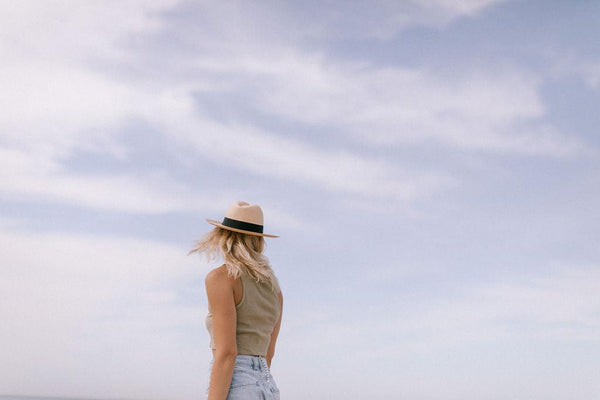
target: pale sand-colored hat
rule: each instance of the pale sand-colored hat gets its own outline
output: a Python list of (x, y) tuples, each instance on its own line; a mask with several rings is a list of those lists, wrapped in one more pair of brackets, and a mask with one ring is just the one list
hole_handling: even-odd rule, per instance
[(205, 220), (211, 224), (227, 230), (238, 232), (251, 235), (269, 237), (275, 238), (280, 236), (263, 233), (263, 213), (261, 209), (258, 205), (250, 205), (249, 203), (242, 201), (235, 201), (229, 208), (222, 222), (209, 219)]

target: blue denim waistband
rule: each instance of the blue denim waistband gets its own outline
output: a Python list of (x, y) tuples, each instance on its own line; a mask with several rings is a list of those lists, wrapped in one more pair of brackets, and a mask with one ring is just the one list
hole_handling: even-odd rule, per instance
[(269, 370), (267, 362), (265, 357), (261, 356), (243, 355), (237, 355), (235, 364), (239, 366), (246, 366), (250, 367), (256, 371), (267, 371)]

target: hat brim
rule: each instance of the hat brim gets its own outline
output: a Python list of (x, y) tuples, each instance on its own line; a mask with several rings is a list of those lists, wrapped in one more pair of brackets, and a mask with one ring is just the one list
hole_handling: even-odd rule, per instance
[(224, 226), (221, 222), (209, 219), (206, 219), (207, 222), (215, 226), (228, 230), (240, 233), (242, 233), (255, 236), (260, 236), (273, 238), (277, 238), (280, 236), (269, 234), (261, 233), (243, 230), (241, 229), (233, 228), (226, 226)]

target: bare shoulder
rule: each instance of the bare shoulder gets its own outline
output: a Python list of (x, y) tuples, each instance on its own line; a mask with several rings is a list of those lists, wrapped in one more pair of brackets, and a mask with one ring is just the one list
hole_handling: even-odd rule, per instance
[(212, 285), (217, 285), (222, 284), (229, 283), (230, 279), (225, 264), (215, 268), (208, 272), (205, 278), (205, 283), (207, 286)]

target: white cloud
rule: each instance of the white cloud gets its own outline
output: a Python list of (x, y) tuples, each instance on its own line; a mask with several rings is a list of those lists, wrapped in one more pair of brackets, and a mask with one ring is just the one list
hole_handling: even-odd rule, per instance
[(127, 58), (118, 42), (131, 35), (151, 32), (159, 28), (161, 19), (156, 17), (157, 13), (174, 5), (176, 1), (164, 0), (150, 2), (131, 0), (123, 2), (111, 1), (90, 1), (74, 4), (56, 0), (42, 2), (27, 0), (3, 4), (0, 16), (0, 43), (3, 49), (3, 61), (0, 67), (0, 84), (4, 94), (0, 99), (0, 105), (4, 111), (0, 116), (0, 133), (12, 141), (64, 153), (75, 146), (82, 147), (105, 144), (99, 151), (108, 149), (115, 144), (110, 141), (110, 132), (121, 118), (135, 116), (146, 103), (138, 90), (127, 83), (114, 80), (106, 69), (93, 69), (93, 61), (116, 62)]
[[(458, 286), (450, 293), (433, 295), (424, 302), (424, 297), (414, 298), (408, 293), (389, 297), (383, 306), (366, 301), (359, 304), (354, 312), (364, 316), (359, 322), (347, 320), (334, 309), (327, 316), (319, 315), (309, 332), (288, 327), (291, 342), (301, 335), (310, 335), (315, 341), (314, 348), (323, 348), (335, 342), (338, 346), (364, 349), (361, 354), (367, 358), (382, 356), (384, 351), (398, 356), (417, 353), (432, 354), (453, 351), (466, 351), (473, 346), (519, 345), (523, 341), (531, 343), (540, 343), (590, 341), (600, 341), (600, 299), (597, 295), (597, 289), (600, 285), (600, 270), (595, 266), (549, 266), (546, 273), (531, 273), (509, 277), (491, 283), (475, 282)], [(373, 332), (378, 332), (378, 351), (361, 342), (373, 338)], [(393, 280), (403, 279), (407, 273), (403, 271), (398, 271)], [(330, 333), (337, 332), (352, 332), (342, 338)], [(434, 270), (427, 270), (422, 276), (440, 273)], [(388, 273), (384, 277), (374, 281), (384, 284)]]
[[(0, 85), (13, 94), (0, 101), (5, 112), (0, 117), (0, 128), (7, 157), (2, 163), (16, 171), (2, 183), (3, 195), (16, 198), (39, 197), (93, 208), (152, 213), (174, 210), (196, 210), (203, 197), (168, 179), (167, 173), (135, 176), (120, 174), (98, 176), (78, 175), (63, 168), (60, 160), (80, 150), (95, 151), (126, 160), (129, 150), (113, 135), (122, 122), (133, 117), (146, 120), (151, 126), (181, 144), (191, 144), (198, 154), (224, 166), (232, 166), (241, 172), (296, 182), (355, 197), (348, 204), (378, 199), (413, 200), (457, 182), (442, 172), (410, 172), (399, 162), (370, 158), (357, 151), (342, 150), (349, 139), (380, 148), (435, 140), (453, 147), (513, 154), (563, 156), (581, 152), (581, 143), (537, 121), (544, 116), (544, 107), (538, 94), (539, 79), (516, 69), (466, 72), (457, 77), (442, 76), (431, 71), (396, 67), (381, 68), (364, 62), (344, 62), (297, 50), (281, 42), (273, 48), (264, 48), (265, 40), (277, 32), (258, 29), (242, 47), (238, 40), (252, 29), (251, 23), (242, 19), (234, 34), (225, 36), (221, 42), (215, 33), (226, 32), (226, 19), (214, 20), (215, 32), (197, 36), (197, 45), (207, 50), (182, 57), (174, 67), (165, 69), (168, 85), (140, 76), (126, 78), (101, 70), (98, 62), (140, 66), (143, 51), (127, 53), (126, 38), (142, 38), (171, 22), (158, 13), (174, 6), (172, 1), (158, 3), (128, 2), (122, 7), (95, 1), (72, 8), (59, 3), (21, 3), (7, 7), (0, 38), (9, 51), (0, 71)], [(305, 125), (320, 127), (342, 145), (326, 149), (242, 122), (218, 122), (206, 113), (199, 115), (192, 95), (200, 92), (215, 96), (244, 97), (266, 115), (285, 119), (297, 125), (296, 138)], [(472, 14), (492, 3), (475, 1), (452, 4), (447, 2), (421, 3), (417, 7), (434, 8), (453, 15)], [(252, 15), (258, 22), (265, 16), (259, 7)], [(178, 74), (182, 70), (190, 70), (194, 74)]]
[[(506, 276), (494, 282), (459, 283), (448, 290), (423, 293), (415, 280), (401, 285), (406, 290), (380, 291), (386, 296), (378, 296), (371, 286), (365, 288), (365, 276), (351, 286), (345, 281), (348, 298), (321, 302), (318, 308), (289, 311), (281, 333), (278, 367), (288, 372), (280, 380), (285, 388), (292, 388), (299, 377), (335, 398), (344, 398), (341, 387), (364, 376), (370, 376), (368, 385), (355, 384), (352, 390), (357, 397), (368, 396), (368, 390), (381, 391), (381, 395), (401, 391), (410, 397), (427, 396), (434, 399), (480, 398), (495, 393), (500, 398), (509, 398), (517, 394), (529, 398), (562, 398), (571, 391), (581, 392), (583, 399), (595, 389), (589, 382), (595, 375), (595, 365), (568, 353), (584, 346), (589, 351), (597, 351), (600, 338), (600, 299), (596, 293), (600, 283), (600, 270), (594, 266), (549, 266), (545, 272)], [(394, 277), (388, 274), (379, 280), (383, 286), (407, 278), (403, 270)], [(317, 358), (321, 360), (308, 374), (302, 366)], [(422, 275), (423, 280), (437, 279), (439, 271), (431, 270)], [(350, 295), (353, 287), (360, 288), (361, 295), (357, 298)], [(302, 343), (302, 354), (296, 352), (298, 343)], [(561, 379), (561, 386), (552, 385), (555, 379)], [(308, 396), (311, 390), (302, 388), (304, 395)], [(406, 388), (398, 382), (411, 382)], [(444, 382), (440, 387), (430, 382)]]
[(500, 3), (507, 0), (414, 0), (415, 3), (426, 9), (439, 9), (443, 10), (453, 17), (464, 15), (471, 15), (476, 13), (487, 7), (497, 3)]
[[(187, 61), (198, 76), (219, 84), (197, 91), (210, 98), (217, 97), (237, 105), (240, 98), (246, 100), (245, 106), (259, 109), (263, 118), (286, 119), (291, 124), (299, 124), (298, 132), (307, 124), (331, 135), (337, 140), (346, 140), (350, 137), (358, 138), (368, 145), (381, 146), (438, 142), (453, 148), (509, 154), (559, 157), (580, 154), (587, 147), (569, 132), (561, 132), (544, 122), (546, 111), (540, 91), (544, 79), (533, 71), (504, 63), (467, 67), (450, 74), (425, 68), (383, 67), (367, 61), (341, 61), (324, 52), (301, 50), (287, 34), (297, 21), (285, 19), (286, 11), (277, 9), (284, 17), (279, 24), (270, 19), (263, 24), (255, 23), (273, 15), (259, 7), (252, 9), (252, 20), (236, 20), (235, 34), (229, 34), (226, 27), (211, 19), (213, 31), (205, 32), (190, 48), (203, 50), (184, 54), (192, 55)], [(363, 21), (372, 17), (372, 13), (382, 12), (383, 18), (374, 18), (380, 27), (397, 12), (412, 15), (408, 20), (419, 20), (412, 14), (426, 10), (425, 14), (445, 15), (450, 19), (463, 15), (473, 15), (499, 1), (440, 1), (402, 3), (353, 4), (359, 9), (365, 8), (365, 13), (359, 13), (363, 33)], [(339, 16), (335, 11), (333, 16), (319, 15), (307, 26), (310, 32), (319, 21)], [(218, 11), (201, 9), (194, 14), (201, 19)], [(217, 40), (219, 44), (218, 50), (211, 47)], [(195, 32), (194, 28), (183, 26), (191, 32)]]
[(111, 0), (92, 0), (84, 2), (70, 3), (59, 0), (47, 0), (43, 2), (31, 0), (2, 4), (2, 12), (0, 16), (0, 39), (13, 54), (27, 58), (33, 57), (38, 58), (61, 60), (67, 63), (83, 61), (77, 58), (80, 54), (123, 57), (123, 53), (116, 54), (119, 48), (118, 42), (132, 34), (157, 31), (161, 26), (160, 13), (169, 9), (178, 4), (180, 0), (157, 0), (150, 2), (143, 0), (129, 0), (125, 1)]
[[(155, 28), (159, 23), (145, 16), (152, 11), (129, 2), (123, 11), (95, 2), (72, 8), (46, 3), (38, 8), (28, 2), (9, 9), (3, 18), (12, 21), (2, 28), (5, 43), (17, 32), (26, 31), (17, 44), (10, 42), (7, 60), (0, 72), (0, 83), (12, 96), (5, 96), (0, 104), (6, 111), (0, 118), (0, 128), (5, 144), (3, 161), (5, 177), (0, 188), (6, 198), (30, 198), (64, 202), (93, 208), (132, 212), (153, 213), (177, 210), (195, 210), (206, 203), (198, 193), (191, 193), (181, 184), (170, 182), (168, 176), (111, 174), (93, 176), (76, 174), (62, 167), (61, 160), (78, 151), (105, 153), (125, 160), (129, 150), (113, 135), (121, 123), (130, 118), (145, 118), (155, 127), (185, 143), (193, 143), (200, 154), (218, 163), (228, 163), (243, 172), (292, 180), (365, 197), (390, 197), (398, 199), (410, 199), (420, 195), (420, 186), (433, 187), (432, 182), (444, 180), (431, 174), (422, 177), (408, 175), (397, 166), (338, 150), (318, 149), (306, 143), (263, 132), (252, 126), (219, 124), (207, 117), (198, 117), (191, 101), (192, 91), (214, 87), (209, 77), (175, 81), (168, 89), (149, 81), (121, 81), (89, 66), (90, 51), (88, 46), (99, 46), (99, 52), (93, 56), (124, 61), (128, 58), (120, 53), (119, 38)], [(228, 148), (221, 156), (214, 156), (217, 148)], [(124, 23), (128, 15), (134, 22), (131, 27)], [(110, 21), (110, 33), (101, 28)], [(187, 121), (187, 130), (182, 134), (181, 125)], [(260, 66), (263, 60), (250, 60)]]
[(327, 127), (330, 134), (340, 140), (350, 136), (372, 146), (384, 146), (417, 143), (434, 140), (454, 147), (512, 154), (560, 156), (577, 154), (584, 147), (579, 141), (543, 124), (545, 109), (539, 93), (540, 79), (532, 74), (514, 67), (498, 67), (483, 71), (466, 71), (457, 76), (444, 76), (433, 71), (395, 67), (380, 68), (366, 63), (339, 62), (317, 55), (288, 52), (259, 59), (244, 55), (231, 55), (225, 60), (212, 59), (205, 67), (207, 74), (214, 73), (231, 82), (236, 82), (242, 76), (254, 83), (249, 94), (243, 86), (239, 88), (263, 113), (310, 126)]
[(42, 201), (57, 202), (100, 210), (153, 214), (176, 211), (220, 211), (219, 204), (227, 204), (228, 193), (210, 194), (173, 181), (163, 173), (128, 174), (101, 174), (87, 175), (70, 172), (54, 158), (14, 149), (0, 148), (0, 195), (5, 199), (23, 201)]
[(125, 82), (118, 82), (103, 71), (93, 71), (88, 64), (91, 57), (117, 57), (119, 48), (115, 42), (128, 35), (156, 29), (158, 20), (147, 16), (174, 2), (92, 2), (69, 4), (59, 1), (38, 2), (24, 1), (2, 5), (0, 43), (5, 50), (0, 68), (0, 83), (5, 95), (0, 97), (0, 106), (5, 111), (0, 116), (0, 134), (2, 139), (0, 192), (5, 199), (58, 201), (90, 208), (132, 212), (153, 213), (184, 209), (197, 209), (207, 205), (201, 196), (171, 182), (164, 176), (146, 176), (126, 174), (78, 175), (65, 168), (61, 161), (78, 151), (107, 154), (124, 160), (129, 150), (112, 136), (124, 119), (149, 113), (143, 92)]
[[(415, 0), (395, 1), (381, 0), (375, 1), (359, 0), (344, 3), (342, 7), (325, 7), (320, 3), (293, 3), (283, 6), (277, 2), (271, 2), (267, 10), (262, 10), (258, 7), (249, 7), (248, 12), (261, 22), (255, 29), (259, 30), (267, 28), (280, 30), (282, 36), (301, 41), (307, 38), (321, 40), (339, 37), (366, 38), (384, 41), (392, 38), (397, 34), (405, 30), (416, 27), (442, 28), (462, 17), (473, 17), (492, 6), (507, 0)], [(240, 31), (238, 26), (246, 21), (236, 21), (236, 30)], [(209, 13), (213, 10), (202, 10)], [(277, 41), (279, 37), (273, 37)]]
[(189, 249), (146, 240), (55, 233), (51, 234), (2, 231), (0, 235), (0, 290), (3, 295), (0, 304), (0, 342), (6, 345), (0, 348), (2, 358), (0, 392), (67, 396), (90, 395), (101, 397), (190, 398), (201, 395), (203, 381), (199, 379), (209, 359), (208, 338), (202, 322), (206, 309), (201, 281), (208, 268), (198, 257), (186, 256)]
[(552, 62), (551, 65), (554, 77), (562, 77), (565, 75), (575, 74), (582, 78), (585, 84), (592, 89), (600, 89), (600, 60), (591, 58), (592, 59), (584, 59), (573, 53), (552, 53), (550, 57)]
[[(427, 175), (418, 176), (405, 174), (394, 164), (382, 161), (372, 160), (341, 150), (321, 149), (298, 140), (267, 133), (249, 126), (232, 124), (228, 125), (182, 115), (176, 125), (169, 127), (168, 132), (191, 144), (205, 157), (260, 175), (274, 177), (284, 180), (310, 184), (335, 192), (343, 192), (368, 198), (382, 198), (408, 200), (422, 194), (421, 188), (435, 182), (441, 185), (446, 183), (443, 176)], [(224, 149), (216, 153), (214, 149)]]
[[(0, 283), (3, 300), (0, 304), (0, 342), (16, 344), (0, 348), (3, 362), (1, 391), (77, 396), (83, 394), (105, 397), (190, 398), (200, 395), (207, 378), (208, 348), (202, 344), (206, 336), (201, 322), (206, 310), (201, 286), (192, 290), (194, 302), (180, 300), (192, 281), (200, 282), (208, 267), (195, 257), (185, 257), (186, 249), (149, 241), (64, 234), (38, 234), (5, 231), (0, 234)], [(352, 348), (352, 360), (360, 360), (383, 394), (395, 390), (376, 373), (377, 360), (411, 360), (411, 369), (399, 372), (398, 379), (408, 379), (421, 371), (431, 379), (448, 379), (446, 390), (456, 395), (464, 389), (457, 374), (471, 369), (458, 361), (479, 357), (478, 384), (470, 388), (475, 393), (487, 393), (495, 378), (512, 385), (524, 383), (508, 376), (488, 375), (511, 368), (512, 358), (495, 358), (494, 367), (487, 364), (499, 348), (519, 350), (524, 343), (549, 344), (598, 341), (600, 304), (596, 293), (600, 280), (597, 267), (548, 270), (545, 276), (530, 275), (493, 284), (477, 283), (425, 302), (393, 297), (371, 309), (367, 298), (352, 312), (346, 299), (341, 310), (335, 302), (323, 302), (318, 309), (288, 310), (281, 336), (275, 371), (280, 387), (293, 397), (306, 392), (294, 385), (299, 375), (316, 390), (325, 390), (326, 382), (318, 378), (335, 364), (337, 373), (328, 382), (342, 383), (357, 375), (352, 362), (344, 363), (347, 349)], [(318, 355), (327, 360), (307, 374), (302, 365)], [(545, 377), (526, 390), (541, 392), (553, 375), (547, 371)], [(442, 394), (420, 382), (415, 382), (414, 393)], [(562, 390), (575, 384), (577, 379), (569, 378), (563, 382)], [(368, 389), (363, 385), (355, 384), (357, 394)], [(457, 373), (449, 373), (446, 368), (454, 363)], [(336, 389), (331, 396), (342, 398), (341, 390)], [(347, 320), (344, 313), (362, 316)], [(302, 343), (303, 354), (297, 354), (298, 343)], [(587, 376), (583, 365), (577, 373)]]
[(381, 11), (384, 11), (381, 21), (379, 25), (373, 24), (371, 35), (385, 40), (400, 32), (405, 29), (417, 26), (422, 26), (442, 28), (457, 19), (465, 16), (472, 17), (486, 9), (492, 6), (507, 1), (505, 0), (412, 0), (408, 2), (384, 2), (387, 6)]

